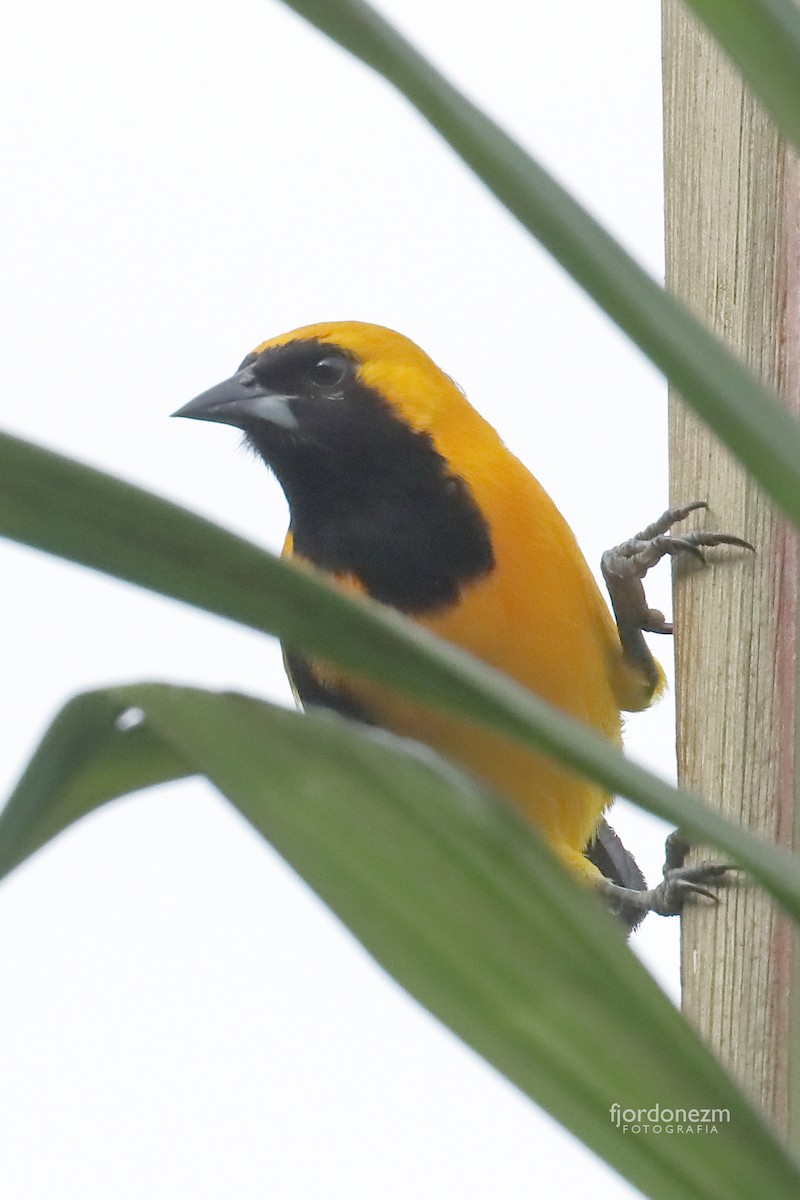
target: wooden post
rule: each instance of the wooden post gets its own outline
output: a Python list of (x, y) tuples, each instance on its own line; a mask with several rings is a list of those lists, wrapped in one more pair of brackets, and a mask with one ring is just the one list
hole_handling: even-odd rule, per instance
[[(674, 394), (670, 398), (671, 501), (707, 499), (711, 509), (701, 517), (708, 527), (741, 534), (757, 546), (757, 555), (711, 552), (725, 563), (706, 571), (679, 569), (675, 599), (679, 777), (724, 813), (789, 847), (793, 844), (795, 799), (796, 663), (798, 557), (796, 538), (739, 466)], [(724, 56), (679, 0), (663, 0), (667, 285), (744, 358), (761, 378), (781, 391), (790, 407), (800, 409), (800, 172), (798, 162)], [(799, 1117), (791, 1106), (792, 1047), (797, 1032), (791, 998), (797, 953), (789, 924), (755, 887), (729, 890), (720, 906), (693, 905), (682, 919), (683, 1010), (739, 1082), (780, 1130), (790, 1134)]]

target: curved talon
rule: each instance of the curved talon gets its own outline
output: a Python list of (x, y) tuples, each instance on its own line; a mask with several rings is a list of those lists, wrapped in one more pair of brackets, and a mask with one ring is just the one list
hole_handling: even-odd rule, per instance
[(668, 532), (672, 525), (676, 524), (685, 519), (691, 512), (701, 508), (708, 508), (708, 501), (695, 501), (683, 505), (670, 507), (656, 520), (635, 536), (634, 540), (651, 540), (659, 534)]
[(713, 531), (690, 531), (679, 540), (705, 546), (731, 545), (755, 551), (754, 545), (744, 539), (734, 535)]
[[(712, 900), (715, 904), (719, 904), (719, 897), (711, 891), (696, 884), (687, 884), (682, 886), (685, 887), (690, 895), (702, 895)], [(687, 898), (684, 896), (682, 902)]]
[(673, 548), (666, 551), (673, 555), (678, 552), (684, 552), (689, 553), (703, 564), (707, 561), (706, 556), (701, 547), (705, 549), (714, 548), (725, 545), (734, 547), (738, 549), (746, 549), (754, 552), (755, 548), (752, 544), (743, 539), (732, 536), (724, 536), (719, 534), (703, 535), (693, 539), (688, 535), (679, 539), (672, 539)]

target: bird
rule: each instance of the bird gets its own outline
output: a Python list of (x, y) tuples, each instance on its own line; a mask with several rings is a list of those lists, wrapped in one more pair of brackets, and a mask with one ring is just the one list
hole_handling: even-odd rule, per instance
[[(248, 354), (232, 377), (202, 393), (172, 415), (234, 426), (277, 478), (285, 494), (291, 519), (282, 554), (296, 563), (313, 565), (345, 592), (368, 596), (498, 669), (621, 748), (623, 711), (642, 711), (661, 695), (665, 675), (647, 647), (643, 632), (671, 633), (664, 615), (647, 607), (641, 579), (665, 555), (687, 552), (702, 557), (702, 546), (749, 544), (731, 535), (697, 531), (675, 538), (668, 530), (702, 502), (679, 506), (603, 556), (602, 569), (611, 594), (612, 614), (568, 524), (545, 490), (445, 372), (408, 337), (382, 326), (353, 320), (310, 324), (264, 341)], [(660, 887), (648, 890), (637, 864), (603, 816), (613, 799), (601, 785), (578, 776), (554, 760), (379, 684), (284, 648), (284, 661), (296, 698), (305, 709), (319, 704), (357, 721), (427, 744), (511, 803), (534, 825), (556, 856), (580, 880), (602, 891), (631, 929), (647, 911), (678, 911), (687, 893), (708, 891), (718, 874), (676, 863)]]

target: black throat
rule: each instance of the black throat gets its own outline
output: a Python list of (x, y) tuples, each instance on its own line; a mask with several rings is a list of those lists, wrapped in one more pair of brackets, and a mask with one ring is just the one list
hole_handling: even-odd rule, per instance
[(491, 571), (494, 561), (490, 529), (465, 480), (453, 474), (429, 435), (411, 429), (383, 399), (353, 376), (337, 394), (325, 398), (300, 396), (292, 405), (298, 420), (298, 429), (281, 429), (259, 423), (245, 430), (248, 442), (276, 473), (288, 499), (295, 552), (326, 571), (356, 575), (372, 598), (411, 614), (432, 611), (454, 604), (463, 587)]

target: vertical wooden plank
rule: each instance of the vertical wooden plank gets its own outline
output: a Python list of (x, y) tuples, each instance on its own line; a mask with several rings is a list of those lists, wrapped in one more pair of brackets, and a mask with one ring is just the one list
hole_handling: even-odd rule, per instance
[[(739, 466), (674, 394), (670, 398), (671, 493), (673, 502), (708, 499), (707, 526), (744, 535), (758, 547), (756, 557), (729, 555), (725, 564), (706, 571), (678, 568), (675, 605), (679, 777), (729, 816), (790, 847), (793, 843), (795, 800), (796, 664), (798, 554), (796, 538)], [(791, 408), (800, 409), (800, 174), (797, 161), (723, 55), (679, 0), (663, 0), (663, 45), (667, 284), (768, 382), (781, 391)], [(796, 953), (790, 926), (758, 890), (746, 886), (728, 892), (719, 907), (692, 905), (682, 920), (683, 1009), (739, 1081), (781, 1130), (790, 1131), (790, 1054), (793, 1014), (790, 1000)]]

